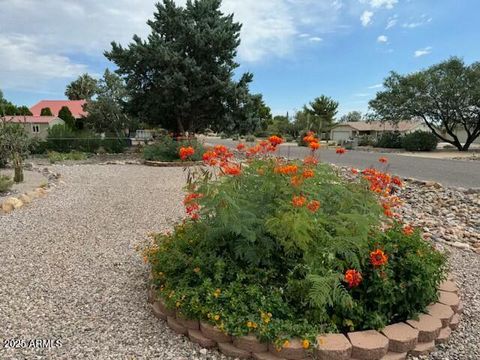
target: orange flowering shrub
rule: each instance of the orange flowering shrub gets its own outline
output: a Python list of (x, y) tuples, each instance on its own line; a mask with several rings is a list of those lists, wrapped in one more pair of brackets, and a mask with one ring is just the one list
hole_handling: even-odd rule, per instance
[[(427, 305), (436, 299), (437, 287), (443, 278), (444, 257), (422, 239), (419, 232), (402, 223), (396, 210), (402, 204), (398, 196), (402, 183), (398, 178), (376, 169), (350, 172), (344, 177), (328, 165), (319, 163), (315, 144), (304, 161), (289, 161), (274, 156), (282, 139), (273, 136), (250, 147), (239, 146), (235, 151), (219, 144), (203, 154), (205, 169), (191, 169), (184, 202), (186, 218), (169, 234), (159, 234), (146, 257), (152, 266), (155, 284), (167, 305), (188, 317), (207, 321), (228, 334), (238, 335), (255, 334), (262, 340), (273, 341), (279, 348), (289, 346), (289, 338), (296, 337), (302, 339), (302, 346), (308, 348), (315, 343), (315, 336), (321, 332), (378, 329), (392, 322), (403, 321), (424, 310)], [(316, 143), (315, 133), (304, 136), (309, 144)]]
[(186, 160), (190, 157), (194, 155), (195, 151), (193, 147), (189, 146), (187, 147), (181, 147), (179, 151), (179, 156), (181, 160)]

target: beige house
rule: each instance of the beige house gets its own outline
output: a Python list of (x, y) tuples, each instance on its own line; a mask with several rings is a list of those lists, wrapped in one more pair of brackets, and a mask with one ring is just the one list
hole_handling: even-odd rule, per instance
[(346, 140), (353, 139), (363, 136), (370, 136), (376, 139), (384, 133), (393, 132), (398, 132), (403, 134), (407, 134), (419, 130), (426, 131), (430, 131), (426, 125), (421, 120), (413, 120), (411, 121), (401, 121), (397, 124), (386, 123), (378, 121), (368, 122), (351, 122), (341, 123), (333, 127), (330, 134), (330, 139), (339, 143), (340, 143)]
[(6, 116), (5, 119), (8, 122), (12, 122), (21, 124), (25, 129), (30, 136), (40, 139), (45, 139), (48, 134), (48, 129), (56, 125), (63, 125), (66, 123), (62, 119), (57, 116)]

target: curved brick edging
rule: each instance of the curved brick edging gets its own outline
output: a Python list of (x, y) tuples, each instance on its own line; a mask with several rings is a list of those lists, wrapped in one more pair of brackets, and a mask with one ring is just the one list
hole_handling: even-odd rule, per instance
[[(453, 280), (446, 280), (439, 287), (440, 296), (438, 302), (428, 306), (426, 314), (422, 314), (416, 319), (389, 325), (380, 331), (371, 330), (352, 332), (345, 334), (322, 334), (317, 337), (317, 343), (313, 350), (318, 359), (325, 360), (397, 360), (406, 359), (408, 354), (415, 356), (426, 355), (435, 349), (435, 345), (446, 342), (452, 331), (457, 328), (463, 307), (458, 294), (458, 289)], [(155, 290), (152, 286), (148, 293), (148, 302), (152, 304), (152, 308), (156, 317), (167, 321), (168, 326), (177, 333), (188, 336), (190, 340), (205, 348), (211, 348), (218, 347), (219, 351), (225, 355), (242, 359), (269, 360), (303, 360), (311, 358), (312, 350), (304, 350), (301, 339), (290, 339), (289, 346), (278, 349), (272, 344), (260, 343), (254, 335), (237, 337), (231, 336), (220, 331), (213, 325), (196, 320), (188, 320), (178, 314), (173, 310), (167, 309), (161, 299), (156, 298)]]
[(164, 162), (156, 161), (144, 160), (143, 163), (144, 165), (156, 167), (182, 167), (199, 166), (203, 165), (203, 161), (180, 161)]

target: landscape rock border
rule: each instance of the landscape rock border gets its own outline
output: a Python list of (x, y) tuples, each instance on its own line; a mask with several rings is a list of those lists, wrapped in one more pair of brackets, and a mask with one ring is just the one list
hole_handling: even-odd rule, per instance
[(198, 166), (202, 166), (204, 162), (200, 161), (179, 161), (167, 162), (155, 161), (145, 160), (144, 159), (143, 164), (147, 166), (160, 167), (183, 167)]
[[(457, 328), (463, 308), (458, 292), (458, 288), (451, 276), (439, 286), (439, 301), (429, 306), (426, 314), (422, 314), (417, 318), (389, 325), (380, 331), (371, 330), (352, 332), (345, 334), (319, 334), (313, 352), (320, 360), (397, 360), (406, 359), (408, 355), (416, 356), (425, 355), (435, 350), (437, 344), (445, 343), (453, 331)], [(301, 339), (289, 339), (289, 346), (278, 349), (274, 344), (261, 343), (254, 335), (235, 337), (224, 333), (212, 325), (198, 320), (189, 320), (176, 311), (166, 307), (161, 298), (157, 297), (157, 291), (152, 285), (148, 292), (148, 300), (156, 317), (165, 321), (172, 330), (179, 334), (187, 336), (191, 341), (198, 344), (204, 348), (213, 348), (217, 347), (222, 354), (242, 359), (271, 360), (304, 360), (312, 358), (312, 350), (307, 350), (303, 348)]]
[(36, 171), (44, 175), (47, 179), (47, 184), (44, 186), (40, 186), (31, 191), (26, 192), (19, 195), (11, 196), (7, 198), (2, 202), (0, 204), (0, 214), (8, 214), (15, 210), (17, 210), (31, 203), (34, 199), (45, 198), (52, 188), (55, 188), (58, 184), (62, 184), (63, 182), (59, 173), (54, 172), (47, 168), (40, 169), (30, 166), (31, 170)]

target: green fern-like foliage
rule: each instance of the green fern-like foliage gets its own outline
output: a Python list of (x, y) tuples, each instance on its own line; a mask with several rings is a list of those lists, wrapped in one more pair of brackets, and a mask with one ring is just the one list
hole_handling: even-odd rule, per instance
[[(189, 177), (188, 191), (201, 195), (193, 201), (199, 205), (198, 220), (185, 222), (177, 226), (171, 234), (159, 234), (147, 254), (155, 275), (154, 281), (166, 303), (187, 316), (207, 321), (233, 335), (256, 334), (259, 338), (271, 341), (296, 336), (314, 341), (315, 334), (324, 331), (346, 331), (379, 328), (395, 320), (403, 320), (423, 310), (436, 297), (436, 288), (442, 279), (444, 258), (423, 241), (418, 233), (404, 235), (401, 224), (393, 222), (392, 228), (385, 232), (381, 230), (381, 222), (387, 221), (377, 197), (361, 177), (347, 181), (328, 165), (322, 164), (310, 168), (315, 174), (311, 177), (302, 178), (302, 173), (307, 167), (300, 162), (293, 163), (302, 185), (292, 184), (292, 176), (279, 173), (279, 162), (272, 159), (252, 160), (244, 165), (240, 176), (222, 176), (203, 170)], [(380, 267), (373, 267), (369, 260), (370, 252), (379, 248), (388, 253), (388, 263)], [(354, 269), (362, 274), (363, 281), (352, 289), (344, 279), (347, 269)], [(305, 198), (305, 206), (295, 206), (292, 201), (297, 196)], [(306, 205), (317, 200), (320, 207), (312, 209)]]

